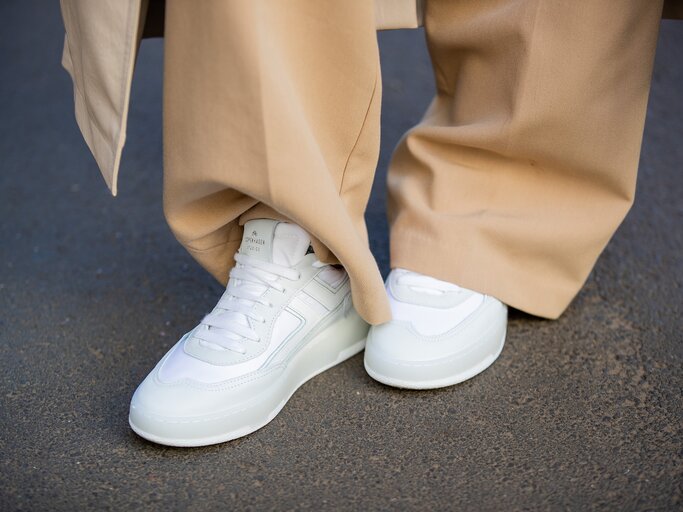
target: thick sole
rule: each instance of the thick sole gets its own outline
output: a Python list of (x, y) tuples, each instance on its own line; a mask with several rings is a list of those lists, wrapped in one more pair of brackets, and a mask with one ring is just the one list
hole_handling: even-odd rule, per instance
[[(435, 379), (407, 379), (401, 376), (407, 363), (391, 361), (383, 361), (384, 371), (375, 370), (365, 359), (364, 364), (367, 373), (375, 380), (386, 385), (399, 388), (419, 390), (443, 388), (463, 382), (481, 373), (493, 364), (502, 352), (507, 332), (504, 330), (502, 336), (497, 339), (495, 345), (474, 345), (469, 349), (457, 355), (460, 356), (452, 361), (449, 376)], [(444, 364), (440, 361), (436, 361), (433, 365), (428, 363), (419, 364), (424, 375), (429, 375), (436, 366)], [(391, 373), (387, 373), (386, 369), (391, 369)]]
[[(172, 434), (174, 420), (159, 423), (154, 427), (164, 433), (153, 433), (137, 424), (141, 422), (149, 423), (150, 419), (132, 405), (129, 417), (129, 425), (135, 433), (148, 440), (163, 445), (178, 447), (194, 447), (211, 445), (230, 441), (250, 434), (263, 427), (273, 420), (297, 390), (310, 379), (357, 354), (364, 349), (367, 326), (354, 312), (347, 317), (326, 329), (305, 345), (290, 361), (275, 385), (244, 403), (236, 410), (221, 414), (180, 420), (176, 423), (192, 424), (192, 435), (176, 436)], [(214, 432), (222, 430), (224, 424), (225, 431), (219, 434), (204, 435), (203, 431), (208, 430)]]

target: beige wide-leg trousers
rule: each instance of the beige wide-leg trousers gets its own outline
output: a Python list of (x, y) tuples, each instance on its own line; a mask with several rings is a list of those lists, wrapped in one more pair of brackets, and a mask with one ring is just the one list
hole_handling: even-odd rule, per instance
[[(582, 286), (599, 255), (632, 204), (661, 4), (654, 0), (457, 0), (427, 0), (425, 26), (437, 84), (436, 95), (422, 122), (405, 135), (394, 154), (388, 177), (391, 235), (391, 266), (411, 269), (488, 294), (529, 313), (551, 318), (559, 316)], [(167, 0), (164, 91), (164, 204), (167, 220), (176, 237), (207, 270), (224, 283), (241, 239), (242, 223), (254, 217), (291, 219), (313, 235), (315, 251), (323, 261), (342, 263), (350, 275), (356, 309), (371, 324), (389, 320), (390, 312), (379, 270), (369, 249), (364, 214), (378, 157), (381, 83), (373, 4), (365, 0), (249, 0)]]

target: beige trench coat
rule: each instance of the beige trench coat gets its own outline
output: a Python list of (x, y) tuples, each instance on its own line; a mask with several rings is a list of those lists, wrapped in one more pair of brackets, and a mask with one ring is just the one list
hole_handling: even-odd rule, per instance
[[(117, 177), (123, 147), (125, 143), (127, 118), (131, 86), (138, 47), (142, 38), (160, 36), (163, 32), (163, 0), (61, 0), (60, 4), (66, 32), (62, 63), (71, 76), (74, 84), (75, 114), (81, 132), (98, 165), (103, 176), (113, 195), (117, 194)], [(415, 28), (422, 23), (422, 0), (375, 0), (377, 29)], [(107, 40), (106, 46), (100, 43)]]

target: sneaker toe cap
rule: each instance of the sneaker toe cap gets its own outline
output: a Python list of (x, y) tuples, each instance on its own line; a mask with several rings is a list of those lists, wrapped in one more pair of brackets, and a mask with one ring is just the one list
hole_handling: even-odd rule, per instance
[(452, 330), (437, 336), (423, 336), (413, 329), (409, 322), (392, 321), (381, 325), (372, 327), (367, 340), (365, 355), (365, 366), (370, 375), (384, 383), (401, 387), (428, 388), (460, 380), (458, 375), (466, 376), (470, 375), (470, 370), (486, 366), (498, 356), (504, 342), (507, 319), (507, 311), (504, 305), (496, 301), (476, 313)]

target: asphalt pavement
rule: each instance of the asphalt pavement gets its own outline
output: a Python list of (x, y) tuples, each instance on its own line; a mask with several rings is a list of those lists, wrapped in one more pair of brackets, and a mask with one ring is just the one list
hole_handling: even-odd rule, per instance
[[(0, 3), (0, 275), (0, 510), (224, 510), (228, 509), (403, 510), (681, 510), (683, 506), (682, 378), (683, 184), (683, 22), (662, 22), (639, 173), (639, 186), (635, 206), (606, 249), (582, 292), (558, 321), (547, 321), (512, 311), (506, 348), (495, 366), (466, 383), (439, 391), (409, 392), (384, 387), (365, 375), (360, 354), (303, 385), (273, 423), (248, 437), (227, 444), (191, 450), (160, 447), (138, 438), (127, 425), (130, 394), (167, 349), (214, 305), (222, 289), (178, 245), (164, 222), (161, 203), (161, 39), (143, 42), (133, 89), (127, 146), (123, 156), (119, 196), (112, 199), (75, 125), (70, 78), (60, 66), (63, 33), (57, 2), (7, 0)], [(388, 255), (384, 186), (388, 157), (401, 134), (420, 119), (434, 88), (422, 31), (399, 31), (380, 34), (384, 79), (382, 156), (367, 216), (374, 253), (386, 274)]]

